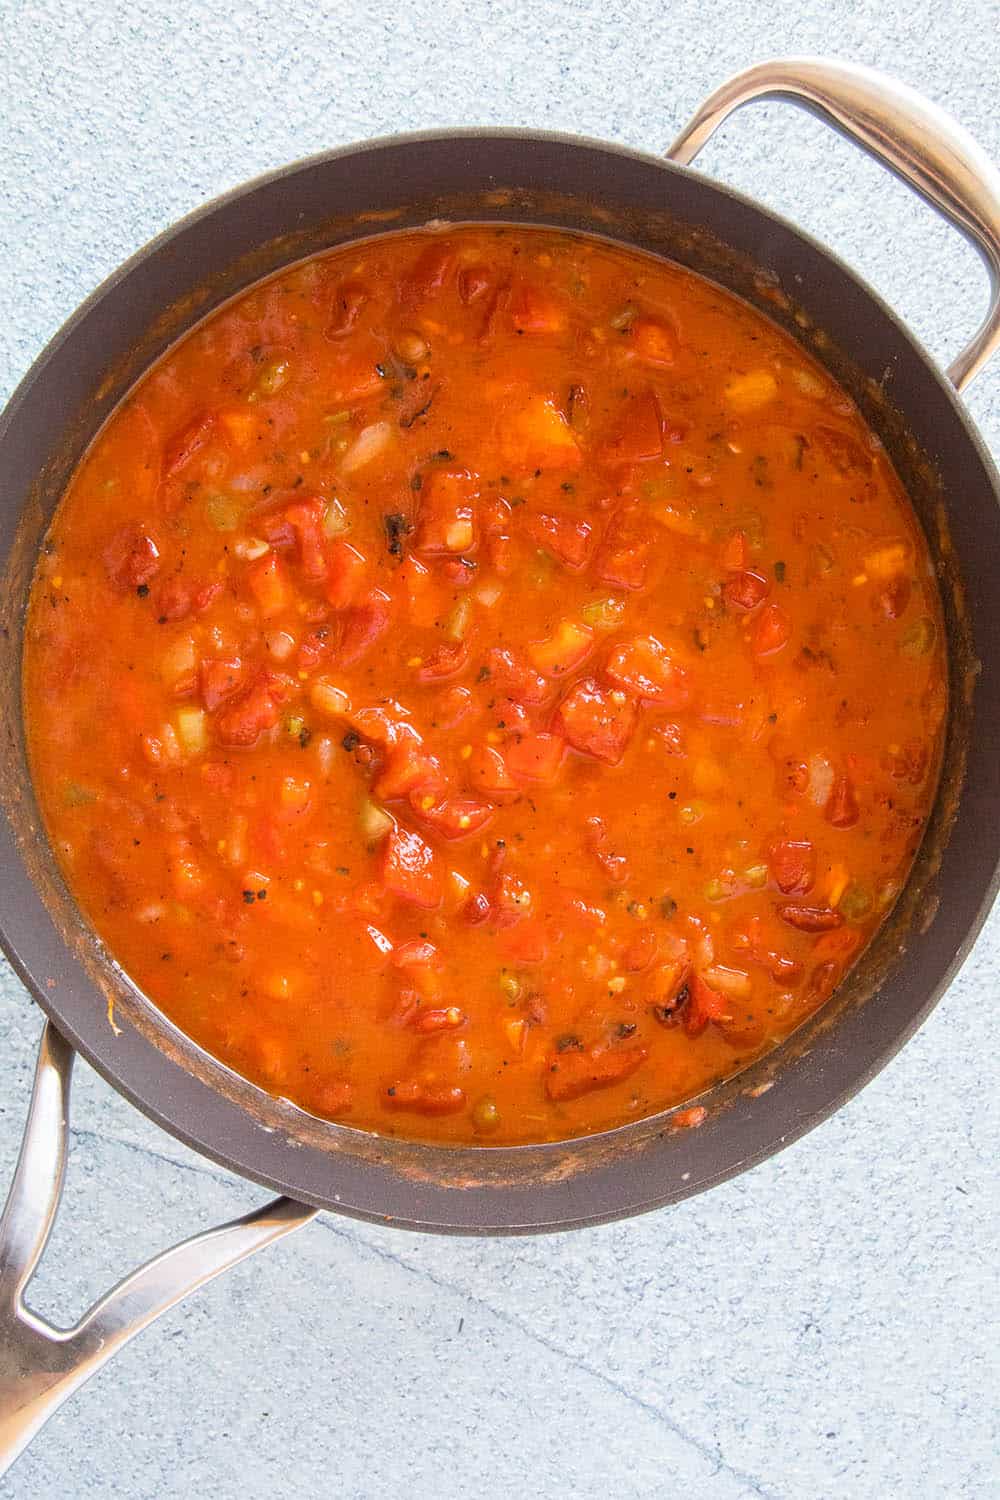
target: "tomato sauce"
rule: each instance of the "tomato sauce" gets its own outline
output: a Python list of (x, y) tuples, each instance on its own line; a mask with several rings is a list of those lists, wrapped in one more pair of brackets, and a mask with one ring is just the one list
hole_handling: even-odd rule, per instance
[(594, 239), (541, 229), (474, 226), (376, 237), (296, 265), (214, 313), (146, 375), (94, 441), (57, 511), (37, 569), (26, 634), (24, 694), (34, 780), (49, 834), (71, 892), (111, 953), (167, 1016), (234, 1069), (311, 1112), (369, 1130), (455, 1142), (512, 1143), (585, 1135), (684, 1102), (772, 1046), (826, 1000), (892, 906), (916, 850), (935, 789), (947, 694), (939, 600), (926, 544), (888, 459), (846, 395), (784, 332), (727, 293), (679, 267)]

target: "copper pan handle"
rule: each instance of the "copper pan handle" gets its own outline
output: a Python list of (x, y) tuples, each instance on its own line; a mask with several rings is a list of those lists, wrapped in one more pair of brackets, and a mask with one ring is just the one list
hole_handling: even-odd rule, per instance
[(990, 305), (984, 322), (946, 373), (959, 391), (966, 388), (1000, 347), (1000, 173), (969, 133), (952, 116), (905, 85), (874, 69), (843, 61), (806, 57), (769, 60), (734, 76), (708, 97), (665, 155), (682, 166), (690, 164), (712, 134), (733, 111), (754, 100), (771, 97), (785, 98), (817, 115), (894, 172), (969, 239), (985, 261), (990, 283)]
[(180, 1300), (238, 1262), (312, 1220), (317, 1210), (282, 1197), (239, 1219), (207, 1231), (173, 1246), (130, 1274), (67, 1329), (56, 1328), (25, 1306), (24, 1294), (48, 1241), (61, 1197), (65, 1168), (73, 1050), (48, 1021), (42, 1036), (32, 1098), (19, 1159), (0, 1225), (0, 1474), (4, 1474), (56, 1409), (127, 1342)]

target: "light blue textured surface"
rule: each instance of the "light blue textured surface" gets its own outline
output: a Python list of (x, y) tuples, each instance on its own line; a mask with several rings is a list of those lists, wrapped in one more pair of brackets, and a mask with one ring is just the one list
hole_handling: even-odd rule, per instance
[[(165, 1317), (59, 1414), (6, 1481), (14, 1498), (117, 1496), (147, 1500), (325, 1497), (695, 1497), (699, 1500), (979, 1500), (997, 1495), (996, 1233), (996, 979), (1000, 924), (995, 916), (951, 992), (907, 1050), (847, 1109), (785, 1154), (707, 1196), (635, 1222), (550, 1240), (481, 1242), (426, 1240), (327, 1218)], [(648, 147), (663, 146), (709, 88), (745, 63), (782, 52), (830, 52), (887, 68), (949, 107), (1000, 157), (996, 85), (1000, 48), (995, 0), (893, 10), (874, 0), (831, 0), (789, 13), (743, 0), (726, 9), (646, 0), (524, 0), (514, 3), (216, 5), (5, 0), (0, 133), (0, 396), (5, 396), (65, 316), (125, 255), (206, 197), (286, 160), (370, 134), (456, 123), (501, 123), (565, 129)], [(942, 358), (955, 353), (981, 312), (986, 283), (972, 252), (880, 171), (802, 116), (775, 105), (745, 112), (703, 156), (701, 166), (797, 218), (869, 276)], [(66, 1322), (103, 1286), (169, 1239), (245, 1209), (262, 1196), (174, 1144), (81, 1067), (66, 1205), (34, 1295), (41, 1309)], [(0, 971), (0, 1179), (14, 1166), (40, 1020), (10, 972)], [(986, 374), (968, 402), (993, 450), (1000, 448), (1000, 373)]]

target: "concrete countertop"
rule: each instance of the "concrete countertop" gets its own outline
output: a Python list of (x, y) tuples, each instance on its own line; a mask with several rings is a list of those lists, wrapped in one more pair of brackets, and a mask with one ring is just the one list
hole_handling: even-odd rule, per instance
[[(846, 1109), (784, 1154), (710, 1194), (636, 1221), (553, 1239), (484, 1242), (425, 1239), (327, 1217), (168, 1314), (65, 1407), (11, 1473), (2, 1492), (13, 1497), (284, 1500), (294, 1497), (632, 1497), (696, 1495), (699, 1500), (982, 1500), (998, 1491), (995, 1308), (998, 918), (994, 915), (951, 991), (907, 1049)], [(444, 124), (495, 123), (562, 129), (656, 149), (666, 144), (706, 91), (746, 63), (780, 53), (832, 53), (885, 68), (951, 109), (1000, 158), (995, 98), (1000, 44), (994, 0), (892, 10), (873, 0), (830, 0), (788, 13), (745, 0), (722, 12), (698, 4), (580, 0), (378, 5), (135, 4), (10, 0), (4, 11), (0, 281), (0, 397), (5, 398), (62, 320), (107, 273), (152, 235), (217, 192), (296, 157), (369, 135)], [(942, 360), (955, 354), (983, 311), (986, 281), (972, 251), (895, 182), (813, 121), (776, 104), (744, 112), (706, 151), (699, 165), (797, 219), (867, 275)], [(81, 1066), (65, 1205), (32, 1296), (39, 1309), (66, 1323), (133, 1263), (181, 1235), (247, 1209), (264, 1195), (175, 1144)], [(0, 1181), (7, 1182), (16, 1156), (41, 1020), (11, 972), (0, 968)], [(969, 408), (995, 453), (1000, 447), (1000, 371), (993, 369), (970, 392)]]

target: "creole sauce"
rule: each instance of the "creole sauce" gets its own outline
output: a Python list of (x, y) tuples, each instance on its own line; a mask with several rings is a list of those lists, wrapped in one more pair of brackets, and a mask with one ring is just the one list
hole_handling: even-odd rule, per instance
[(370, 1130), (455, 1142), (514, 1143), (582, 1135), (687, 1101), (782, 1038), (827, 998), (884, 918), (905, 879), (933, 797), (947, 697), (939, 603), (926, 544), (888, 459), (846, 395), (787, 335), (724, 291), (675, 266), (593, 239), (540, 229), (472, 226), (380, 237), (309, 260), (250, 290), (187, 336), (136, 388), (94, 442), (60, 505), (38, 566), (28, 622), (24, 691), (34, 779), (48, 830), (70, 890), (111, 953), (167, 1016), (234, 1069), (311, 1112)]

